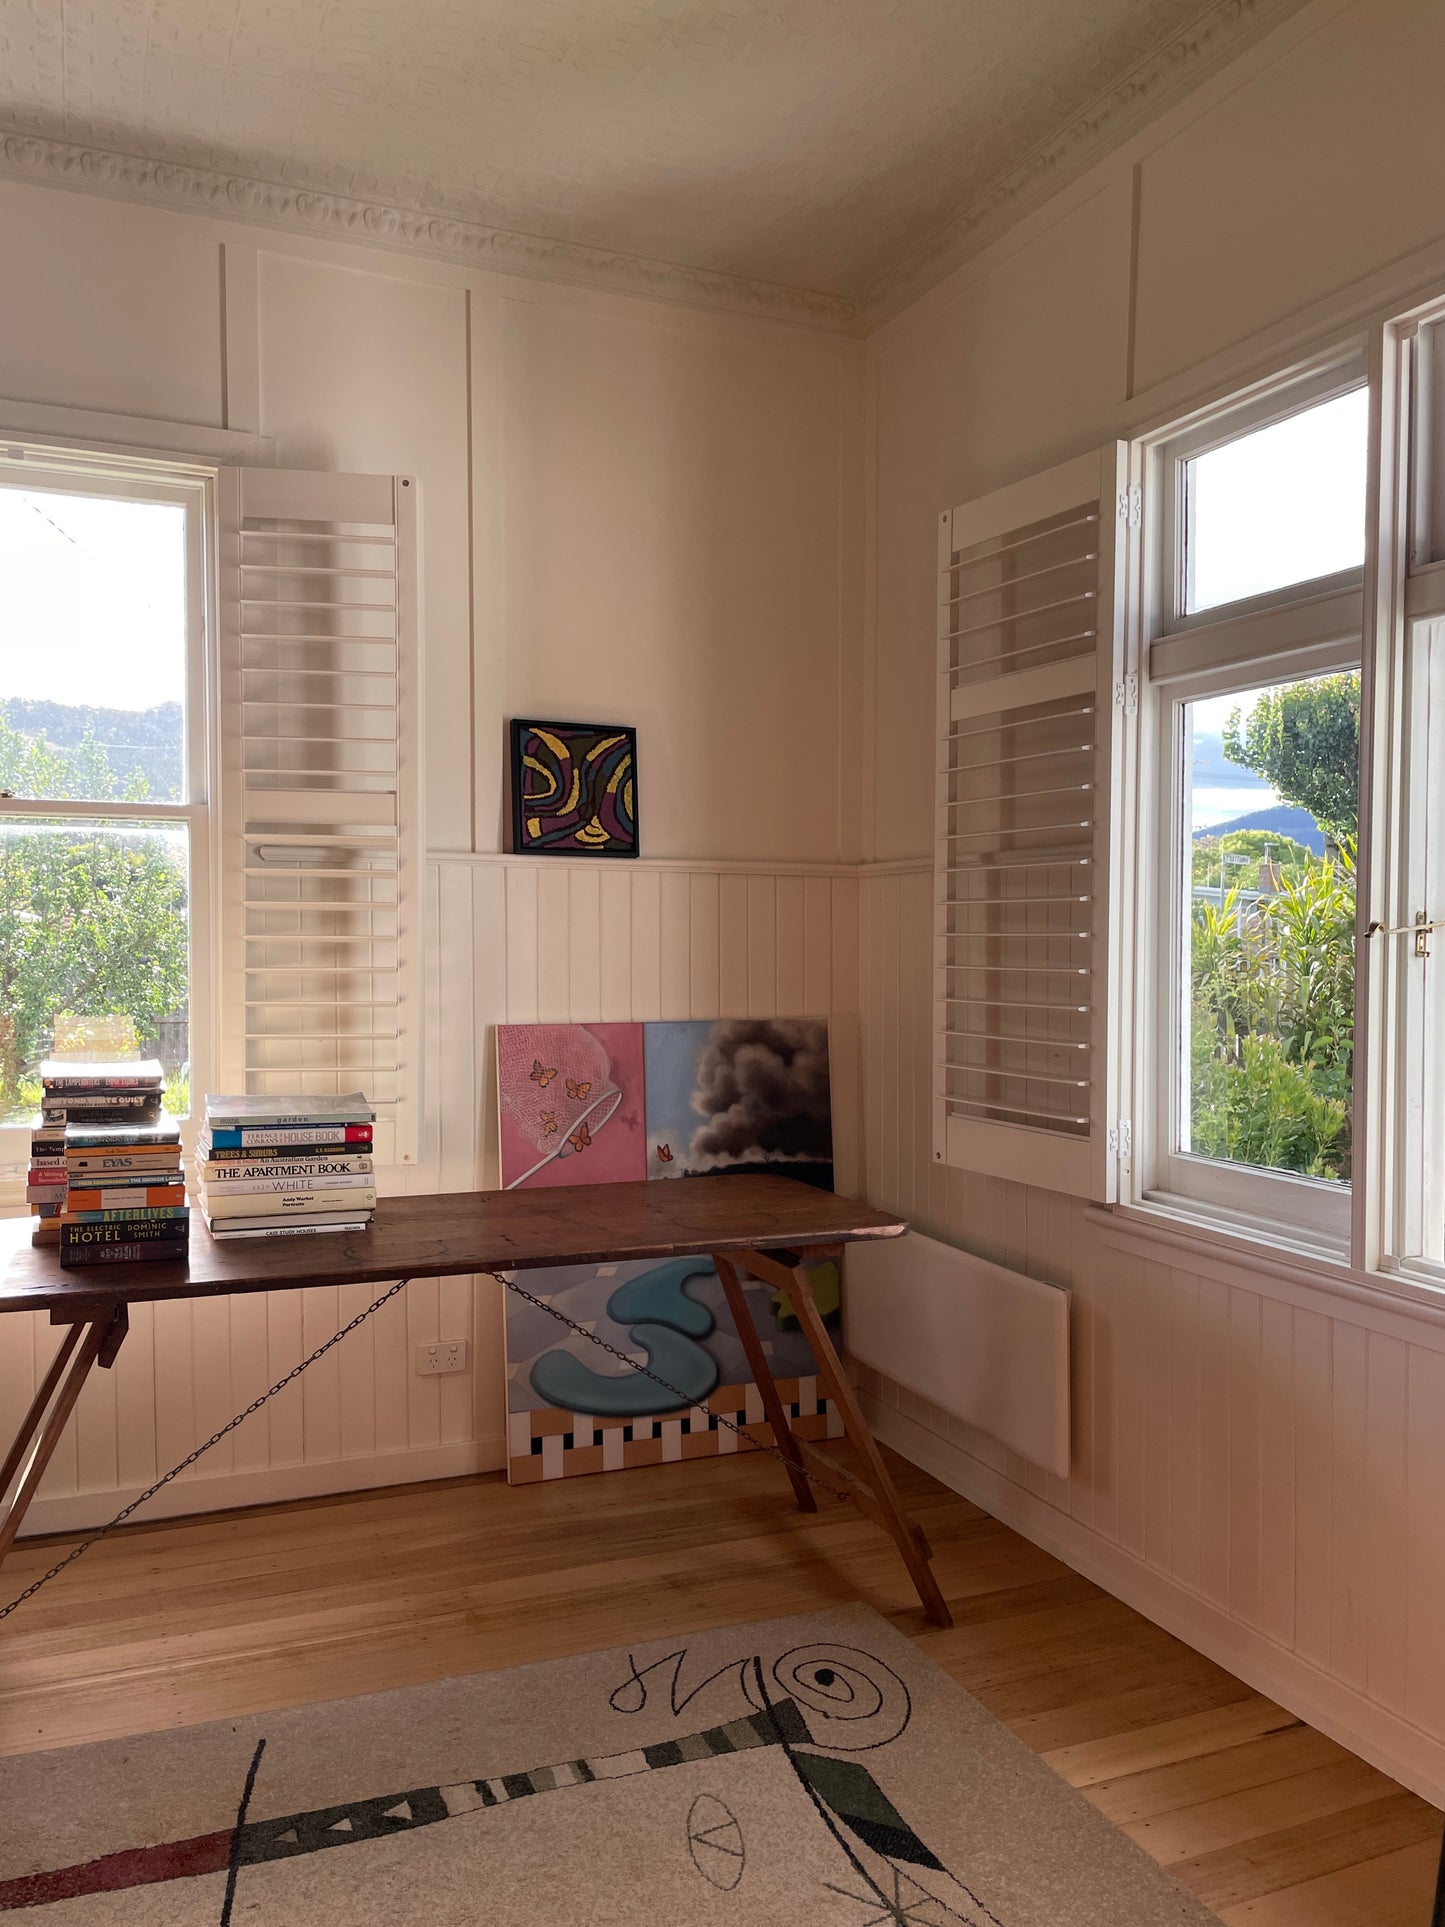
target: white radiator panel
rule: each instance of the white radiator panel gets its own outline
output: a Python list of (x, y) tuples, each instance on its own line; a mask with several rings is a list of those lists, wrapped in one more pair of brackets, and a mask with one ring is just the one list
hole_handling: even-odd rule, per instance
[(1070, 1469), (1069, 1293), (914, 1232), (903, 1238), (849, 1246), (846, 1256), (844, 1327), (849, 1354), (1044, 1469), (1066, 1478)]

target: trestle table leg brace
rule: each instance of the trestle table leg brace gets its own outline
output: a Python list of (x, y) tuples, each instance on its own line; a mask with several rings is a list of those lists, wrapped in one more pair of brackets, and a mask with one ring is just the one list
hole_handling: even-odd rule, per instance
[[(951, 1627), (953, 1619), (931, 1568), (932, 1551), (921, 1529), (908, 1519), (876, 1442), (814, 1300), (803, 1253), (742, 1251), (713, 1257), (779, 1450), (783, 1453), (794, 1491), (803, 1510), (817, 1509), (806, 1475), (809, 1471), (828, 1486), (845, 1492), (857, 1509), (894, 1539), (930, 1622)], [(834, 1402), (842, 1418), (846, 1435), (866, 1470), (867, 1478), (859, 1478), (828, 1452), (797, 1436), (792, 1430), (739, 1281), (740, 1270), (783, 1293), (811, 1347), (826, 1394)], [(841, 1255), (836, 1252), (808, 1251), (806, 1259)]]
[(128, 1331), (128, 1306), (112, 1300), (87, 1312), (52, 1313), (52, 1322), (69, 1326), (0, 1469), (0, 1562), (8, 1554), (85, 1382), (94, 1366), (111, 1367)]

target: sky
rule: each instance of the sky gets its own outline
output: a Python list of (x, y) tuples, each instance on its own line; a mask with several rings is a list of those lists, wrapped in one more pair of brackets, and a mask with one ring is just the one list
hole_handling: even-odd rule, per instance
[(21, 697), (138, 710), (185, 698), (185, 577), (184, 510), (177, 504), (132, 502), (22, 489), (0, 484), (0, 698)]
[[(1190, 463), (1190, 612), (1200, 612), (1235, 600), (1360, 565), (1364, 556), (1368, 398), (1362, 387), (1205, 453)], [(1199, 701), (1190, 706), (1194, 746), (1193, 828), (1200, 829), (1275, 805), (1281, 800), (1270, 786), (1224, 759), (1219, 738), (1233, 709), (1247, 716), (1262, 692), (1257, 690)]]

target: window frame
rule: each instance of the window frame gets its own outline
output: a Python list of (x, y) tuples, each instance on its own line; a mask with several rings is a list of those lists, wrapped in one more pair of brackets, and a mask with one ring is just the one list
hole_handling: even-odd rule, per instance
[[(1187, 614), (1187, 463), (1199, 455), (1368, 384), (1367, 359), (1354, 344), (1313, 368), (1197, 410), (1186, 423), (1166, 423), (1138, 438), (1144, 461), (1145, 564), (1142, 597), (1139, 806), (1132, 856), (1141, 902), (1133, 957), (1135, 1113), (1141, 1125), (1126, 1203), (1194, 1218), (1221, 1231), (1308, 1252), (1337, 1264), (1351, 1260), (1360, 1161), (1351, 1187), (1201, 1157), (1178, 1148), (1187, 982), (1182, 863), (1186, 779), (1180, 738), (1186, 702), (1364, 666), (1364, 593), (1372, 558), (1373, 495), (1367, 493), (1365, 564)], [(1377, 442), (1377, 394), (1372, 393), (1371, 443)], [(1362, 1109), (1357, 1090), (1355, 1108), (1357, 1150)], [(1362, 755), (1362, 806), (1367, 777)]]
[[(0, 823), (72, 819), (102, 823), (146, 822), (186, 824), (188, 832), (189, 983), (187, 1011), (193, 1107), (181, 1126), (185, 1149), (192, 1149), (199, 1113), (195, 1095), (205, 1090), (216, 1056), (215, 941), (213, 922), (219, 859), (214, 799), (217, 749), (216, 467), (174, 456), (41, 438), (31, 434), (0, 437), (0, 486), (30, 486), (38, 491), (175, 504), (183, 509), (186, 571), (186, 622), (185, 795), (179, 802), (117, 802), (0, 797)], [(30, 1126), (0, 1124), (0, 1209), (23, 1207)]]

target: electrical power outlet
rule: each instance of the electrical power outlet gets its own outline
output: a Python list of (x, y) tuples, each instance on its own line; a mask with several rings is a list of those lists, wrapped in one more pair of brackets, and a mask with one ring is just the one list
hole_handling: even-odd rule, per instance
[(469, 1343), (464, 1338), (420, 1345), (416, 1349), (416, 1370), (419, 1374), (430, 1375), (465, 1372), (468, 1368)]

